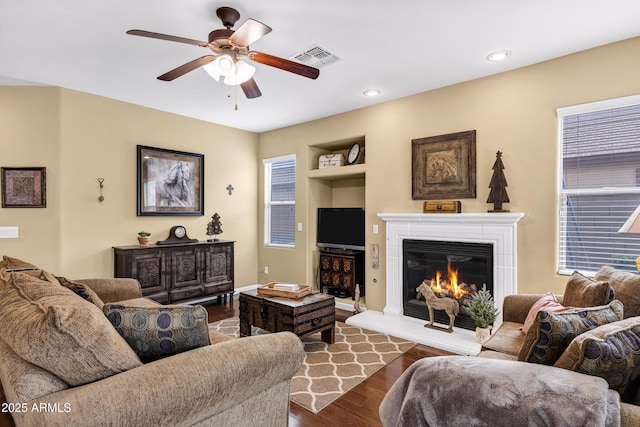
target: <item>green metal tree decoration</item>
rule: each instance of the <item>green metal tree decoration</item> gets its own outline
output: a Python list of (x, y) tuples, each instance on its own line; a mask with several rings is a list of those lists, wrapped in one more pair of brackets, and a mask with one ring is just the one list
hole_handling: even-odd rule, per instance
[(219, 214), (217, 212), (212, 216), (212, 220), (207, 224), (207, 230), (206, 234), (209, 236), (214, 236), (213, 240), (212, 238), (208, 239), (209, 242), (214, 242), (219, 240), (217, 237), (218, 234), (222, 234), (223, 231), (221, 227), (221, 223)]
[(494, 203), (494, 209), (487, 212), (509, 212), (509, 210), (504, 210), (501, 204), (509, 202), (509, 197), (506, 190), (507, 184), (506, 179), (503, 172), (504, 166), (501, 159), (502, 153), (497, 150), (496, 156), (496, 160), (492, 168), (494, 172), (493, 173), (489, 186), (491, 190), (486, 203)]

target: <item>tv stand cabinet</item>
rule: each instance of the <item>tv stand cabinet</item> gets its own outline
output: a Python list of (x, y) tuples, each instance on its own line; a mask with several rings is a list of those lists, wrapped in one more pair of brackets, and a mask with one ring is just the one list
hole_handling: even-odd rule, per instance
[(355, 288), (358, 283), (361, 297), (365, 295), (364, 268), (364, 251), (344, 250), (319, 248), (320, 258), (319, 267), (320, 289), (323, 293), (326, 287), (328, 293), (334, 296), (342, 298), (350, 297), (355, 301)]
[(222, 297), (231, 299), (234, 292), (234, 241), (221, 241), (163, 245), (114, 247), (114, 276), (134, 278), (140, 282), (142, 295), (161, 303), (199, 303)]

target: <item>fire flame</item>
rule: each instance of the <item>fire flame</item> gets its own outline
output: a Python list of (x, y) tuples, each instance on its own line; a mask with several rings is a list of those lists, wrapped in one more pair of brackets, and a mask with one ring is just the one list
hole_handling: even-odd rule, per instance
[(452, 297), (459, 299), (465, 295), (470, 293), (470, 291), (463, 289), (458, 280), (458, 269), (452, 269), (450, 260), (448, 262), (447, 269), (448, 279), (442, 279), (442, 274), (438, 271), (436, 271), (436, 277), (431, 279), (430, 284), (431, 288), (435, 295), (440, 296), (443, 292)]

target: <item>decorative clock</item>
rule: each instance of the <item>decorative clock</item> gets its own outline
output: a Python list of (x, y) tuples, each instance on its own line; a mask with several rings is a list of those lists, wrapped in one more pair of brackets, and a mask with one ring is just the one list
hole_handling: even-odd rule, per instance
[(359, 143), (355, 143), (349, 148), (347, 156), (347, 164), (350, 165), (356, 163), (360, 155), (361, 151), (361, 147)]
[(191, 243), (195, 243), (199, 241), (196, 239), (190, 239), (187, 234), (186, 227), (179, 225), (171, 227), (169, 235), (165, 240), (156, 242), (159, 245), (172, 244)]

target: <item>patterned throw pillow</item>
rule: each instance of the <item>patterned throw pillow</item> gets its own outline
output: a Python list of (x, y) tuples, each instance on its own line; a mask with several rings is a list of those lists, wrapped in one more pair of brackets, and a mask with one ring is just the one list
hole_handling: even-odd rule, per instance
[(562, 303), (566, 306), (581, 307), (592, 307), (601, 306), (607, 304), (613, 300), (615, 296), (612, 288), (608, 281), (598, 281), (587, 277), (576, 271), (572, 275), (566, 285)]
[(575, 307), (567, 307), (558, 302), (553, 292), (548, 292), (540, 298), (531, 308), (527, 316), (521, 329), (523, 333), (527, 333), (529, 329), (535, 320), (538, 312), (542, 310), (549, 312), (562, 312), (571, 310)]
[(60, 283), (63, 286), (71, 290), (79, 296), (84, 299), (94, 304), (99, 308), (102, 309), (104, 305), (104, 303), (100, 297), (89, 287), (81, 283), (75, 282), (63, 277), (56, 276), (56, 278)]
[(171, 306), (137, 307), (114, 304), (105, 304), (103, 308), (104, 313), (117, 331), (127, 342), (143, 361), (149, 361), (153, 360), (210, 344), (208, 329), (207, 312), (202, 306), (175, 305)]
[(590, 375), (602, 377), (609, 383), (609, 387), (619, 392), (624, 397), (624, 392), (631, 382), (640, 376), (640, 317), (633, 317), (624, 320), (598, 327), (579, 336), (571, 342), (569, 346), (557, 361), (554, 366)]
[(623, 316), (623, 306), (619, 301), (615, 300), (606, 306), (576, 309), (571, 311), (556, 313), (542, 311), (538, 312), (536, 319), (527, 334), (518, 356), (518, 360), (549, 365), (553, 365), (575, 337), (589, 330), (594, 329), (599, 326), (621, 320)]

